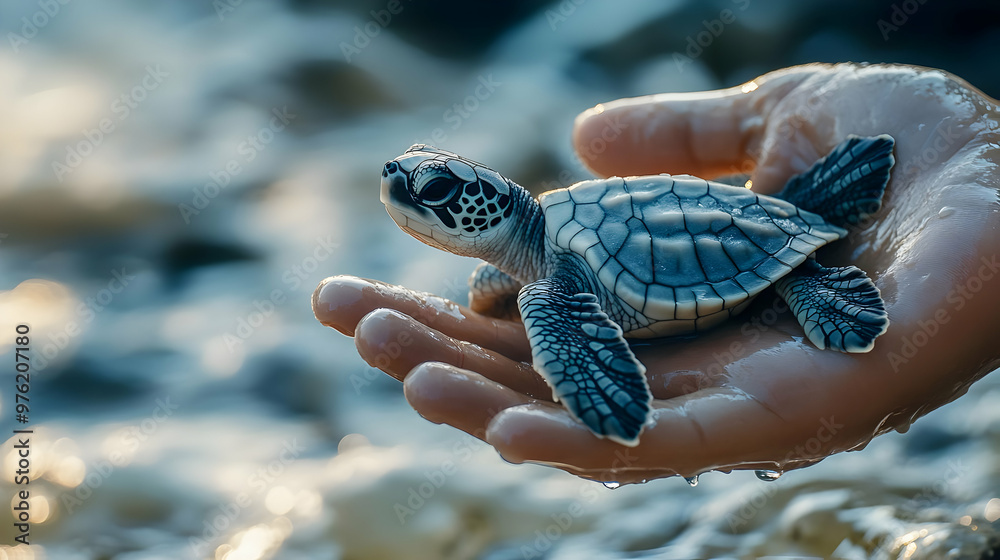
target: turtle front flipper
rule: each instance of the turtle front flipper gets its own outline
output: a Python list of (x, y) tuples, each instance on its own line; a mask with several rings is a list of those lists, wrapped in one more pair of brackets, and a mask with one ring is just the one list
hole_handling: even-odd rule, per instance
[(828, 222), (841, 227), (857, 224), (880, 209), (882, 200), (895, 160), (893, 156), (894, 138), (884, 134), (871, 137), (850, 136), (805, 172), (790, 179), (781, 193), (775, 196), (821, 216)]
[(623, 337), (622, 330), (602, 311), (594, 294), (577, 292), (572, 281), (558, 277), (551, 277), (526, 285), (518, 295), (518, 303), (531, 347), (534, 367), (553, 389), (553, 396), (565, 405), (573, 416), (585, 424), (595, 434), (629, 446), (637, 445), (639, 435), (649, 416), (651, 396), (645, 377), (645, 368), (635, 357)]
[(877, 288), (863, 271), (853, 266), (830, 268), (821, 267), (814, 259), (809, 259), (775, 284), (778, 294), (786, 301), (811, 342), (821, 349), (829, 348), (843, 352), (856, 353), (868, 352), (873, 348), (875, 339), (887, 330), (889, 322), (883, 301)]
[(493, 317), (516, 320), (518, 318), (517, 299), (518, 292), (522, 287), (522, 283), (489, 263), (483, 262), (478, 265), (468, 280), (469, 288), (469, 307), (475, 312)]

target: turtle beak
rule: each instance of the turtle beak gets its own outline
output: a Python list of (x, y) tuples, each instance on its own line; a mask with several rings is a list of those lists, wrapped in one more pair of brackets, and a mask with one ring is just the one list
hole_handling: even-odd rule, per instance
[(398, 224), (397, 217), (401, 215), (411, 216), (419, 220), (423, 216), (427, 216), (429, 211), (417, 204), (410, 193), (407, 184), (406, 174), (400, 167), (396, 161), (390, 161), (384, 166), (381, 179), (380, 194), (380, 201), (390, 210), (390, 214)]
[(394, 160), (386, 163), (383, 169), (381, 177), (380, 198), (381, 202), (386, 205), (395, 204), (397, 199), (401, 197), (413, 199), (406, 193), (405, 180), (398, 165)]

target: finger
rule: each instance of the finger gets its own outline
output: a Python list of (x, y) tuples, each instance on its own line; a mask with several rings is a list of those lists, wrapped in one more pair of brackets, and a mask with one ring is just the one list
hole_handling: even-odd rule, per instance
[(817, 430), (823, 426), (821, 417), (814, 422), (787, 422), (741, 392), (726, 387), (700, 391), (697, 396), (654, 402), (653, 424), (647, 427), (636, 447), (630, 448), (595, 436), (565, 412), (551, 407), (520, 406), (508, 408), (496, 414), (487, 429), (486, 440), (507, 460), (514, 463), (533, 462), (557, 466), (588, 478), (607, 481), (632, 482), (654, 477), (675, 475), (692, 476), (711, 470), (754, 469), (774, 468), (785, 470), (810, 464), (837, 450), (829, 437), (823, 442), (817, 436)]
[(522, 323), (483, 316), (443, 298), (376, 281), (349, 276), (335, 276), (323, 280), (313, 294), (312, 303), (314, 314), (321, 323), (335, 329), (348, 336), (354, 336), (355, 329), (362, 317), (379, 308), (394, 309), (419, 320), (434, 329), (476, 344), (518, 361), (530, 360), (530, 352)]
[(626, 481), (673, 473), (690, 476), (710, 470), (763, 468), (785, 470), (813, 463), (828, 455), (862, 445), (888, 426), (888, 414), (900, 407), (904, 399), (895, 397), (904, 390), (890, 388), (899, 381), (883, 374), (886, 360), (874, 353), (849, 355), (807, 347), (801, 341), (789, 341), (770, 348), (763, 348), (726, 366), (723, 385), (702, 388), (692, 393), (667, 400), (654, 400), (651, 420), (635, 448), (628, 448), (628, 463), (619, 460), (627, 448), (596, 437), (561, 413), (511, 408), (497, 415), (488, 428), (487, 439), (508, 461), (571, 464), (573, 472), (588, 473), (591, 478)]
[(573, 136), (574, 145), (584, 164), (601, 176), (667, 173), (686, 173), (708, 178), (752, 171), (754, 164), (754, 154), (764, 131), (767, 118), (773, 108), (787, 93), (818, 73), (827, 71), (829, 66), (807, 65), (771, 73), (740, 86), (708, 92), (659, 94), (619, 100), (599, 105), (582, 113), (576, 120)]
[(431, 362), (418, 365), (406, 378), (404, 384), (404, 393), (408, 402), (420, 415), (431, 422), (448, 424), (464, 431), (480, 439), (485, 439), (486, 427), (498, 412), (510, 407), (533, 402), (529, 397), (474, 372), (442, 363)]
[(357, 325), (355, 341), (359, 354), (370, 364), (402, 381), (417, 366), (426, 362), (443, 362), (478, 372), (487, 378), (503, 384), (515, 391), (537, 398), (551, 399), (551, 390), (537, 374), (529, 364), (513, 360), (477, 345), (450, 337), (394, 310), (377, 309), (364, 317)]

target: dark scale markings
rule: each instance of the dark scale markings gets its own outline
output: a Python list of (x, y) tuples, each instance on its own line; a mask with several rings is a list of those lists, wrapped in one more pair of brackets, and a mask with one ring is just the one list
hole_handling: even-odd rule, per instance
[[(541, 338), (546, 344), (539, 344), (532, 350), (534, 365), (538, 370), (548, 372), (546, 377), (564, 401), (572, 401), (570, 407), (585, 424), (604, 433), (622, 433), (618, 422), (629, 424), (624, 431), (637, 432), (648, 410), (648, 398), (641, 398), (647, 389), (633, 375), (642, 373), (641, 366), (622, 360), (618, 355), (622, 343), (607, 342), (620, 332), (599, 309), (592, 297), (567, 297), (552, 293), (534, 293), (535, 299), (523, 307), (524, 322), (530, 336)], [(600, 341), (608, 352), (595, 352), (590, 341)], [(540, 291), (537, 287), (526, 291)]]
[(526, 329), (532, 339), (540, 338), (547, 343), (544, 348), (539, 343), (533, 347), (533, 363), (552, 385), (559, 396), (582, 422), (601, 433), (637, 435), (649, 409), (648, 391), (642, 376), (644, 368), (629, 358), (626, 344), (617, 339), (621, 330), (602, 312), (592, 295), (567, 295), (571, 288), (554, 279), (546, 279), (525, 288), (522, 313)]
[[(779, 285), (779, 293), (793, 309), (799, 309), (798, 318), (811, 339), (828, 347), (832, 344), (841, 344), (857, 348), (866, 347), (858, 333), (862, 333), (866, 336), (875, 336), (883, 331), (885, 313), (878, 293), (872, 285), (865, 286), (863, 272), (853, 267), (827, 269), (830, 274), (826, 276), (801, 275), (794, 272), (788, 277), (790, 281)], [(811, 260), (804, 268), (819, 270), (820, 266)]]
[[(482, 195), (479, 200), (484, 200), (487, 198), (492, 199), (498, 194), (496, 190), (493, 186), (491, 182), (487, 181), (480, 181), (481, 191), (482, 189)], [(477, 202), (477, 204), (482, 204), (482, 202)]]

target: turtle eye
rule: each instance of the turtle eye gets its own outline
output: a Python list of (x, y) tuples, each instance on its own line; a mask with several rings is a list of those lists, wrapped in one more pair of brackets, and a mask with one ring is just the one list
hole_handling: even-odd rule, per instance
[(419, 196), (422, 202), (430, 206), (442, 206), (449, 202), (460, 186), (458, 182), (444, 178), (437, 178), (429, 181), (420, 192)]

